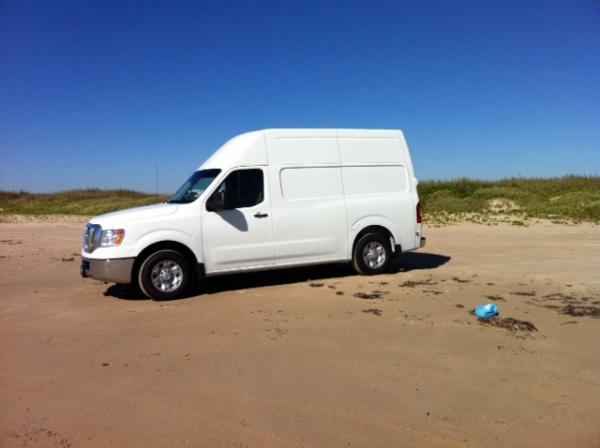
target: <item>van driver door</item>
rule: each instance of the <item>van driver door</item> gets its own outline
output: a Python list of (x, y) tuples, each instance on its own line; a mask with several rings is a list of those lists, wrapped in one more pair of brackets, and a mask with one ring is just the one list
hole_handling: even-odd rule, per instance
[(219, 272), (273, 266), (274, 260), (272, 230), (272, 218), (270, 205), (267, 170), (262, 167), (249, 167), (232, 170), (206, 200), (202, 212), (202, 237), (206, 274)]

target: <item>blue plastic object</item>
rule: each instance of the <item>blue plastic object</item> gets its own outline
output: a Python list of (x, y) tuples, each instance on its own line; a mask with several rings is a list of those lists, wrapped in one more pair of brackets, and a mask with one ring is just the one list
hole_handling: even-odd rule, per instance
[(496, 304), (488, 304), (486, 305), (478, 305), (475, 310), (475, 314), (480, 318), (484, 319), (488, 319), (496, 316), (500, 313)]

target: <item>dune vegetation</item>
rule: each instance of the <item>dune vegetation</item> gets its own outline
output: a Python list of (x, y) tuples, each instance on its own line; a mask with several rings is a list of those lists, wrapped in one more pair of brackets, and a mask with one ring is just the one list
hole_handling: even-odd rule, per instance
[[(418, 187), (426, 222), (443, 223), (466, 221), (486, 223), (505, 220), (519, 226), (534, 217), (569, 222), (588, 221), (600, 223), (600, 177), (567, 176), (559, 178), (513, 178), (494, 181), (463, 179), (421, 182)], [(128, 190), (81, 189), (44, 194), (0, 191), (0, 218), (15, 215), (68, 215), (91, 216), (127, 208), (163, 202), (167, 200), (169, 196), (160, 196)]]
[(517, 225), (524, 220), (535, 218), (542, 218), (554, 220), (583, 221), (600, 222), (600, 177), (566, 176), (559, 178), (512, 178), (493, 181), (462, 179), (446, 181), (426, 181), (419, 184), (419, 192), (425, 215), (431, 220), (440, 222), (457, 220), (484, 221), (496, 220), (503, 217)]
[(159, 196), (128, 190), (119, 189), (115, 190), (89, 189), (80, 189), (44, 194), (24, 192), (14, 192), (0, 191), (0, 215), (69, 215), (92, 216), (122, 209), (158, 203), (166, 201), (169, 196)]

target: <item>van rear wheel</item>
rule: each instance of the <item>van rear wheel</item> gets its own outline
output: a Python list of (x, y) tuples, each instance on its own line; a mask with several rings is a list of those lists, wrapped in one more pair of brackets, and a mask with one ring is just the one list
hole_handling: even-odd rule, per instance
[(389, 241), (379, 233), (374, 232), (363, 235), (355, 245), (353, 257), (353, 267), (359, 274), (366, 275), (373, 275), (382, 273), (386, 271), (391, 258), (391, 253)]
[(190, 283), (190, 279), (192, 272), (190, 265), (186, 257), (176, 250), (167, 249), (165, 250), (160, 250), (149, 255), (142, 263), (138, 272), (138, 283), (143, 293), (148, 297), (155, 300), (167, 300), (181, 297)]

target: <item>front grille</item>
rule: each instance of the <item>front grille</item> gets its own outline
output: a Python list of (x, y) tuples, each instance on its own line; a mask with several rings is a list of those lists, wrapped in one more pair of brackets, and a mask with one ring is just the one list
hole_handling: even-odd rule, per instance
[(102, 229), (100, 225), (96, 224), (87, 224), (84, 229), (83, 242), (84, 252), (91, 253), (99, 246)]

